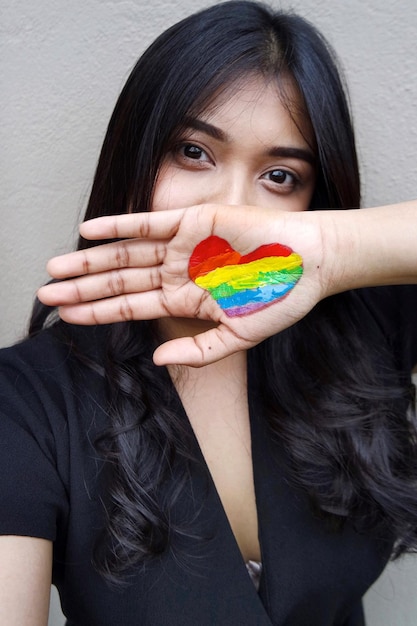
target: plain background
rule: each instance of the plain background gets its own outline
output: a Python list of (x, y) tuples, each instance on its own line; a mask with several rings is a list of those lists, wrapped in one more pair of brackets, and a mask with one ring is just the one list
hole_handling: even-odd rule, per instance
[[(70, 250), (74, 244), (105, 129), (117, 96), (131, 68), (143, 49), (164, 29), (189, 13), (214, 3), (201, 0), (112, 0), (3, 0), (0, 4), (1, 157), (0, 166), (1, 219), (0, 238), (0, 345), (6, 345), (23, 336), (36, 288), (46, 280), (45, 263), (50, 256)], [(416, 197), (417, 163), (417, 2), (392, 0), (283, 0), (269, 3), (276, 8), (294, 9), (309, 19), (321, 29), (338, 53), (350, 90), (363, 178), (363, 202), (365, 206), (387, 204)], [(366, 610), (369, 626), (407, 626), (417, 623), (416, 561), (410, 557), (397, 564), (391, 565), (366, 597)], [(58, 626), (64, 623), (53, 593), (50, 626)]]

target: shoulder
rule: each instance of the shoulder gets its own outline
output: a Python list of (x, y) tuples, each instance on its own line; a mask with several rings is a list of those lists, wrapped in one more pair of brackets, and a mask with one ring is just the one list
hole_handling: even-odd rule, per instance
[(12, 346), (0, 350), (0, 397), (4, 402), (8, 399), (26, 398), (28, 396), (38, 396), (40, 399), (49, 393), (55, 397), (68, 395), (81, 380), (89, 385), (94, 377), (100, 375), (99, 369), (92, 364), (103, 362), (104, 339), (105, 329), (93, 327), (84, 328), (58, 323), (53, 326)]
[[(57, 325), (0, 352), (0, 534), (25, 535), (41, 537), (54, 540), (59, 519), (64, 519), (68, 510), (68, 499), (85, 492), (85, 483), (97, 472), (93, 442), (97, 434), (107, 427), (106, 401), (104, 378), (88, 363), (103, 344), (98, 338), (96, 329), (63, 328), (61, 324)], [(75, 352), (80, 349), (80, 358)]]
[(0, 370), (3, 374), (8, 368), (24, 369), (26, 365), (40, 371), (50, 368), (61, 366), (65, 364), (72, 365), (74, 356), (81, 353), (93, 359), (101, 358), (104, 348), (105, 336), (108, 331), (108, 327), (85, 327), (70, 325), (62, 322), (58, 322), (46, 329), (11, 346), (0, 349)]
[(19, 442), (30, 441), (31, 446), (36, 444), (44, 455), (55, 465), (67, 457), (68, 449), (84, 438), (86, 430), (99, 431), (107, 426), (106, 417), (106, 388), (103, 376), (97, 363), (103, 363), (99, 353), (103, 351), (103, 329), (70, 327), (59, 323), (13, 346), (0, 350), (0, 433), (4, 440)]
[(93, 430), (106, 429), (106, 387), (102, 367), (105, 344), (106, 328), (94, 327), (75, 327), (59, 323), (11, 347), (0, 350), (0, 429), (23, 429), (43, 444), (48, 439), (61, 446), (68, 437), (84, 432), (87, 426), (86, 419)]

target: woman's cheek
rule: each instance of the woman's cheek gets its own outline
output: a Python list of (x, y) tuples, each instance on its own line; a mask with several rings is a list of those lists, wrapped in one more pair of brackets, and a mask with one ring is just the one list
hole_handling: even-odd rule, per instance
[(180, 170), (171, 171), (168, 169), (161, 172), (158, 178), (153, 196), (152, 209), (154, 211), (167, 210), (191, 206), (205, 202), (203, 189), (196, 179), (197, 177), (190, 176)]

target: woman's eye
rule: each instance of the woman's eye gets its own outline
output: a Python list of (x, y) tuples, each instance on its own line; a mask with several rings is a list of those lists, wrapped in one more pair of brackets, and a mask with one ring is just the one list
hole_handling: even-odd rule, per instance
[(287, 171), (282, 169), (277, 169), (269, 172), (265, 175), (270, 181), (279, 185), (295, 186), (297, 182), (296, 176)]
[(207, 155), (203, 149), (196, 145), (192, 144), (184, 144), (178, 148), (181, 155), (187, 158), (195, 160), (208, 161), (209, 159)]

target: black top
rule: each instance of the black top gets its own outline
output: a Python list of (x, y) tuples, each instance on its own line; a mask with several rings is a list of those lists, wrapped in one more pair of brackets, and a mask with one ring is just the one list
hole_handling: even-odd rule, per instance
[[(111, 589), (90, 564), (92, 548), (104, 519), (102, 502), (105, 471), (93, 444), (96, 435), (107, 427), (105, 386), (102, 377), (76, 359), (53, 327), (28, 340), (0, 352), (0, 533), (41, 537), (54, 540), (54, 578), (69, 626), (197, 625), (252, 626), (358, 626), (364, 623), (360, 598), (385, 567), (392, 548), (390, 542), (357, 533), (349, 523), (337, 534), (312, 514), (306, 496), (290, 487), (286, 478), (285, 451), (272, 438), (255, 402), (249, 397), (255, 487), (263, 567), (259, 595), (250, 579), (210, 474), (182, 407), (178, 408), (190, 433), (194, 456), (192, 484), (185, 488), (172, 513), (173, 519), (194, 518), (196, 539), (187, 539), (177, 553), (168, 552), (137, 571), (123, 590)], [(417, 360), (417, 287), (394, 287), (358, 291), (358, 313), (377, 341), (388, 338), (397, 369), (408, 374)], [(102, 343), (103, 328), (72, 328), (76, 342), (99, 355)]]

